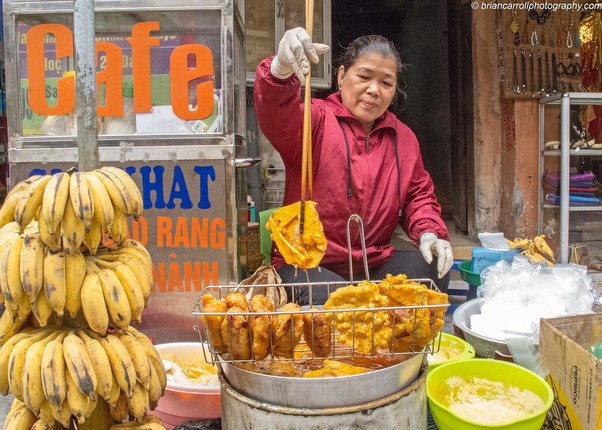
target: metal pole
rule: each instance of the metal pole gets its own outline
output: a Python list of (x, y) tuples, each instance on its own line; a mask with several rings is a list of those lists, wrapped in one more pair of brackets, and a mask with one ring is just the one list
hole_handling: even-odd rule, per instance
[(76, 106), (78, 153), (78, 166), (80, 171), (90, 171), (98, 168), (99, 160), (97, 130), (96, 93), (95, 43), (94, 0), (74, 0), (74, 35), (76, 82)]
[(569, 194), (570, 176), (569, 178), (570, 158), (570, 103), (569, 92), (562, 95), (560, 107), (561, 152), (560, 161), (560, 215), (559, 228), (560, 232), (559, 237), (560, 246), (559, 263), (568, 263), (569, 259), (569, 213), (570, 207)]

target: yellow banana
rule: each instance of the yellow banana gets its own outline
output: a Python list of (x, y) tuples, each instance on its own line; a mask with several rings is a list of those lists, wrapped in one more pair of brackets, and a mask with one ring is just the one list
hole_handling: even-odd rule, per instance
[[(18, 318), (15, 318), (12, 326), (0, 339), (0, 347), (1, 347), (10, 339), (14, 336), (19, 333), (25, 322), (25, 321)], [(5, 312), (3, 313), (8, 315), (7, 319), (11, 317), (9, 313)]]
[(150, 386), (151, 372), (151, 364), (144, 348), (133, 334), (127, 331), (125, 331), (116, 334), (126, 348), (129, 354), (135, 369), (137, 380), (143, 385), (146, 390), (148, 390)]
[(111, 390), (109, 398), (107, 401), (108, 404), (113, 407), (116, 407), (117, 403), (118, 400), (120, 395), (123, 391), (117, 382), (113, 374), (111, 377), (113, 381)]
[(122, 169), (111, 166), (104, 166), (99, 169), (103, 172), (107, 172), (113, 175), (115, 179), (121, 181), (126, 190), (128, 198), (128, 202), (130, 206), (130, 211), (127, 215), (133, 215), (136, 219), (142, 214), (143, 208), (143, 203), (141, 193), (138, 187), (129, 174)]
[(82, 305), (81, 291), (84, 278), (86, 274), (86, 264), (84, 256), (78, 252), (65, 254), (65, 274), (66, 296), (65, 308), (73, 319), (75, 318)]
[(72, 414), (74, 415), (78, 422), (80, 424), (84, 422), (88, 409), (89, 397), (80, 391), (77, 383), (69, 372), (65, 372), (66, 388), (66, 399)]
[(549, 262), (554, 263), (556, 262), (554, 253), (545, 240), (545, 235), (541, 235), (534, 237), (533, 242), (538, 252), (546, 258)]
[(23, 236), (23, 245), (21, 250), (20, 263), (20, 276), (22, 287), (31, 303), (36, 301), (39, 293), (43, 287), (43, 274), (44, 248), (44, 244), (40, 238), (39, 234), (28, 234)]
[(134, 274), (135, 275), (146, 305), (151, 294), (152, 282), (152, 271), (147, 267), (145, 262), (140, 259), (137, 255), (132, 255), (126, 252), (116, 252), (109, 254), (105, 251), (98, 255), (98, 264), (104, 267), (112, 267), (113, 264), (117, 262), (127, 265)]
[(29, 430), (54, 430), (56, 427), (54, 423), (50, 423), (46, 421), (42, 418), (38, 418), (34, 423)]
[(131, 323), (131, 311), (126, 292), (121, 282), (115, 273), (109, 268), (99, 270), (98, 274), (102, 288), (106, 305), (111, 323), (116, 327), (122, 329), (126, 328)]
[(531, 240), (527, 238), (523, 238), (523, 239), (519, 238), (515, 238), (513, 241), (507, 240), (510, 249), (517, 249), (521, 250), (521, 251), (526, 249), (530, 246), (531, 242)]
[(15, 334), (4, 342), (0, 350), (0, 393), (5, 396), (9, 393), (9, 370), (10, 356), (16, 346), (20, 341), (25, 340), (35, 341), (36, 339), (48, 334), (50, 330), (46, 329), (36, 329), (31, 332), (20, 332)]
[[(20, 247), (22, 247), (23, 239), (19, 236), (8, 240), (5, 245), (0, 248), (0, 289), (4, 296), (6, 309), (13, 315), (17, 316), (21, 295), (25, 294), (21, 286), (20, 279), (20, 275), (18, 280), (14, 279), (15, 267), (15, 263), (18, 270), (19, 262), (16, 257), (17, 249), (20, 251)], [(14, 267), (9, 267), (11, 263)]]
[(121, 192), (125, 193), (125, 188), (123, 185), (119, 188), (118, 184), (113, 181), (111, 176), (106, 172), (97, 169), (92, 172), (91, 173), (100, 179), (104, 186), (112, 202), (113, 202), (114, 208), (118, 208), (122, 213), (128, 213), (128, 208), (126, 202), (126, 196)]
[(106, 352), (99, 341), (88, 336), (84, 330), (78, 330), (77, 335), (84, 341), (85, 347), (91, 360), (97, 379), (97, 393), (108, 402), (110, 399), (114, 380), (110, 362)]
[(144, 417), (150, 408), (148, 392), (140, 383), (136, 383), (134, 387), (132, 397), (126, 397), (128, 404), (130, 413), (132, 414), (137, 421), (141, 421)]
[[(66, 367), (76, 385), (77, 390), (88, 397), (92, 400), (96, 400), (97, 383), (97, 379), (92, 362), (86, 348), (83, 340), (73, 332), (70, 332), (63, 341), (63, 350)], [(73, 407), (70, 402), (70, 406)]]
[(9, 312), (2, 312), (0, 319), (0, 342), (2, 342), (4, 336), (11, 332), (14, 326), (17, 322), (16, 315)]
[(44, 349), (40, 364), (42, 375), (42, 386), (46, 400), (59, 408), (61, 407), (66, 398), (66, 390), (67, 390), (65, 377), (66, 369), (66, 365), (64, 360), (63, 345), (63, 341), (65, 333), (49, 342)]
[(69, 198), (69, 191), (70, 175), (65, 172), (60, 172), (52, 176), (46, 185), (43, 196), (41, 211), (41, 215), (48, 227), (48, 231), (52, 234), (56, 232), (62, 219), (66, 204)]
[(109, 323), (109, 316), (104, 297), (103, 289), (98, 274), (93, 272), (88, 272), (84, 278), (81, 290), (82, 310), (85, 318), (90, 328), (94, 331), (102, 335), (106, 333)]
[(91, 227), (94, 211), (94, 205), (92, 192), (89, 186), (88, 181), (85, 175), (79, 172), (74, 172), (71, 176), (69, 190), (69, 194), (71, 202), (77, 216), (83, 223), (85, 230), (89, 231)]
[(138, 422), (136, 421), (131, 421), (112, 425), (109, 430), (123, 430), (127, 429), (140, 430), (165, 430), (165, 426), (159, 418), (153, 415), (146, 415), (143, 419)]
[(51, 316), (53, 311), (50, 305), (46, 296), (45, 291), (41, 290), (38, 294), (36, 299), (31, 305), (32, 312), (40, 327), (46, 327)]
[(145, 350), (150, 362), (154, 367), (160, 380), (161, 390), (162, 394), (164, 392), (167, 382), (167, 377), (165, 368), (161, 357), (151, 341), (146, 335), (134, 328), (135, 327), (130, 326), (127, 330), (136, 337)]
[(83, 241), (84, 245), (88, 250), (91, 255), (95, 255), (99, 246), (100, 246), (103, 237), (103, 233), (101, 225), (95, 218), (92, 222), (91, 227), (89, 231), (85, 231)]
[(51, 426), (55, 426), (59, 425), (56, 421), (52, 413), (52, 411), (50, 403), (46, 400), (47, 401), (44, 401), (40, 409), (40, 411), (39, 418), (47, 423)]
[(50, 175), (44, 175), (29, 184), (27, 192), (18, 202), (15, 209), (15, 219), (19, 224), (22, 231), (34, 218), (41, 205), (46, 184), (47, 184), (51, 177)]
[(65, 267), (65, 253), (62, 251), (55, 252), (48, 249), (44, 257), (43, 273), (44, 283), (44, 289), (48, 302), (53, 310), (59, 317), (63, 317), (66, 300)]
[(66, 205), (61, 224), (62, 228), (63, 242), (63, 247), (66, 253), (80, 252), (80, 248), (83, 242), (85, 230), (83, 221), (79, 219), (70, 200), (69, 200)]
[(107, 229), (112, 224), (114, 215), (112, 201), (103, 183), (99, 177), (89, 172), (84, 173), (84, 175), (88, 181), (88, 185), (92, 193), (92, 199), (94, 206), (94, 211), (93, 216), (98, 222), (103, 229)]
[(119, 394), (120, 393), (114, 406), (110, 404), (110, 412), (111, 416), (115, 422), (124, 422), (129, 415), (129, 409), (128, 404), (127, 397), (124, 391), (120, 390)]
[[(149, 405), (151, 410), (154, 410), (163, 394), (163, 391), (158, 373), (154, 365), (151, 362), (150, 368), (151, 372), (150, 383), (148, 390), (149, 400)], [(150, 364), (150, 358), (149, 361)]]
[(15, 344), (10, 354), (8, 364), (8, 377), (10, 389), (16, 399), (24, 401), (23, 393), (22, 389), (23, 385), (23, 374), (25, 359), (27, 352), (32, 345), (49, 337), (52, 339), (59, 334), (56, 332), (51, 332), (42, 337), (34, 336), (27, 337)]
[(67, 399), (66, 399), (60, 408), (46, 401), (41, 408), (47, 408), (56, 422), (60, 423), (64, 428), (70, 428), (72, 411), (71, 412), (70, 406)]
[(117, 263), (112, 269), (119, 279), (125, 291), (131, 311), (131, 315), (132, 319), (140, 323), (142, 320), (142, 314), (146, 303), (144, 291), (142, 290), (146, 287), (141, 286), (135, 274), (130, 267), (122, 263)]
[(17, 400), (13, 400), (13, 403), (4, 421), (4, 430), (30, 430), (36, 419), (35, 415), (29, 409), (25, 404)]
[(127, 221), (126, 214), (115, 206), (114, 207), (114, 216), (112, 224), (108, 227), (107, 231), (110, 237), (114, 242), (118, 244), (122, 244), (127, 238), (128, 232), (127, 225)]
[(22, 189), (16, 192), (11, 193), (5, 198), (4, 202), (0, 208), (0, 227), (5, 225), (10, 222), (14, 221), (15, 217), (15, 209), (17, 204), (26, 193), (26, 189)]
[(39, 236), (41, 241), (48, 247), (55, 252), (59, 251), (62, 247), (61, 230), (62, 232), (61, 221), (57, 227), (56, 232), (50, 233), (48, 229), (48, 226), (41, 215), (38, 215), (38, 222)]
[(131, 397), (136, 381), (136, 372), (131, 358), (126, 348), (118, 337), (110, 334), (104, 337), (99, 335), (94, 332), (87, 332), (91, 337), (99, 341), (105, 350), (111, 364), (111, 368), (116, 382), (129, 398)]
[(43, 386), (42, 371), (42, 358), (47, 345), (57, 339), (62, 339), (65, 334), (61, 329), (30, 346), (26, 353), (22, 371), (22, 394), (24, 403), (34, 412), (36, 416), (39, 414), (41, 406), (46, 398)]

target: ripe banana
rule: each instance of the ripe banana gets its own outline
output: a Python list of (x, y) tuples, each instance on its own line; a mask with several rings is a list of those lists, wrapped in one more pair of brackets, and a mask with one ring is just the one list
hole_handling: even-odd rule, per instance
[(4, 344), (10, 337), (16, 333), (23, 324), (24, 321), (20, 321), (17, 317), (9, 312), (3, 312), (0, 318), (0, 346)]
[(101, 225), (95, 218), (92, 222), (91, 227), (89, 231), (85, 231), (83, 240), (83, 244), (88, 250), (91, 255), (95, 255), (99, 246), (100, 246), (103, 237), (103, 233)]
[(109, 398), (107, 401), (108, 404), (113, 407), (116, 407), (120, 394), (124, 392), (120, 387), (115, 378), (113, 374), (111, 377), (113, 381), (111, 390)]
[(108, 356), (113, 374), (118, 385), (124, 391), (128, 397), (131, 397), (136, 383), (136, 372), (131, 358), (126, 348), (118, 337), (110, 334), (104, 337), (90, 331), (86, 334), (100, 342)]
[(107, 308), (105, 302), (103, 290), (98, 274), (93, 272), (88, 272), (84, 278), (81, 289), (82, 311), (85, 319), (92, 330), (102, 335), (106, 333), (109, 323), (109, 317)]
[(115, 424), (111, 426), (109, 430), (123, 430), (127, 429), (136, 430), (165, 430), (165, 426), (159, 418), (153, 415), (146, 415), (140, 422), (136, 421), (130, 421), (125, 423)]
[(86, 274), (86, 262), (84, 256), (78, 252), (67, 254), (65, 254), (65, 277), (66, 295), (65, 308), (73, 319), (75, 318), (82, 305), (81, 291), (84, 278)]
[(17, 400), (13, 400), (13, 405), (12, 403), (11, 408), (5, 418), (4, 430), (29, 430), (32, 426), (36, 420), (36, 418), (32, 411), (29, 410), (27, 406), (23, 403)]
[(114, 406), (110, 405), (110, 412), (111, 416), (115, 422), (124, 422), (129, 415), (129, 409), (128, 404), (127, 397), (124, 391), (120, 390), (119, 393), (120, 393)]
[(48, 247), (53, 251), (57, 252), (61, 249), (62, 245), (61, 233), (62, 231), (61, 223), (60, 221), (54, 233), (49, 233), (48, 226), (40, 213), (37, 218), (38, 222), (38, 227), (40, 240)]
[(163, 393), (167, 384), (167, 380), (166, 371), (162, 361), (161, 357), (151, 341), (146, 335), (131, 326), (126, 329), (136, 337), (145, 350), (148, 357), (151, 363), (154, 367), (160, 380), (161, 388), (161, 392)]
[(67, 402), (72, 413), (80, 424), (84, 422), (89, 406), (88, 404), (90, 400), (88, 396), (82, 393), (79, 389), (78, 385), (69, 372), (65, 372), (66, 388), (66, 396)]
[(146, 301), (144, 295), (143, 287), (139, 284), (138, 279), (130, 267), (122, 263), (117, 263), (112, 269), (119, 279), (125, 291), (131, 311), (132, 319), (140, 323), (142, 320), (142, 315)]
[(0, 208), (0, 227), (5, 225), (10, 222), (14, 221), (15, 211), (17, 204), (26, 193), (26, 189), (21, 189), (17, 191), (9, 193), (5, 199), (4, 202)]
[(134, 387), (132, 397), (126, 397), (128, 404), (130, 413), (132, 414), (137, 421), (141, 421), (144, 417), (150, 408), (148, 391), (140, 383), (136, 383)]
[(127, 238), (128, 233), (126, 213), (122, 211), (116, 206), (113, 207), (114, 215), (113, 222), (108, 228), (108, 233), (110, 237), (113, 241), (119, 245), (123, 243)]
[(4, 296), (6, 308), (14, 315), (18, 314), (22, 296), (25, 294), (21, 284), (20, 275), (20, 255), (23, 242), (23, 238), (19, 236), (10, 241), (6, 246), (0, 255), (1, 262), (0, 265), (0, 289)]
[(119, 180), (123, 185), (125, 187), (128, 198), (126, 202), (126, 208), (128, 202), (130, 207), (130, 211), (127, 215), (133, 215), (137, 219), (142, 214), (143, 208), (143, 203), (141, 194), (139, 189), (129, 174), (122, 169), (111, 166), (105, 166), (100, 168), (101, 172), (107, 172), (114, 176), (114, 181)]
[(38, 295), (36, 299), (31, 305), (32, 312), (40, 327), (46, 327), (51, 316), (53, 311), (49, 303), (44, 290), (43, 290), (38, 293)]
[(23, 236), (23, 245), (21, 250), (20, 263), (20, 276), (22, 287), (28, 297), (30, 303), (34, 303), (37, 299), (39, 293), (43, 287), (43, 274), (44, 248), (44, 244), (40, 238), (39, 234), (28, 234)]
[(87, 180), (92, 194), (92, 199), (94, 206), (93, 216), (104, 230), (106, 229), (112, 224), (114, 215), (111, 198), (99, 177), (92, 173), (89, 172), (83, 173)]
[(93, 195), (88, 183), (86, 176), (79, 172), (74, 172), (71, 176), (69, 190), (69, 194), (72, 205), (78, 218), (83, 222), (85, 230), (88, 231), (91, 227), (94, 211)]
[(111, 323), (116, 327), (122, 329), (126, 328), (131, 323), (131, 311), (126, 292), (121, 282), (115, 273), (109, 268), (99, 270), (98, 274), (102, 288), (106, 305)]
[(44, 287), (45, 294), (49, 304), (56, 314), (61, 318), (64, 313), (64, 308), (66, 301), (65, 264), (65, 253), (62, 251), (55, 252), (48, 249), (44, 257), (43, 271)]
[(556, 262), (555, 258), (554, 253), (545, 240), (545, 235), (541, 235), (534, 237), (533, 242), (538, 252), (546, 258), (549, 262), (554, 263)]
[(60, 424), (56, 422), (52, 412), (51, 406), (47, 400), (43, 402), (43, 403), (40, 410), (39, 418), (48, 424), (52, 428), (59, 426)]
[[(151, 372), (150, 383), (148, 390), (149, 400), (149, 405), (151, 410), (154, 410), (163, 394), (163, 390), (161, 386), (161, 381), (155, 367), (151, 362), (150, 368)], [(149, 361), (150, 364), (150, 358)]]
[[(70, 332), (63, 341), (63, 350), (66, 367), (74, 382), (78, 391), (90, 398), (92, 400), (96, 400), (97, 383), (97, 379), (92, 362), (87, 351), (83, 340), (73, 332)], [(69, 403), (73, 410), (73, 405)]]
[(52, 176), (46, 185), (43, 196), (41, 211), (41, 215), (48, 227), (49, 233), (54, 234), (57, 230), (65, 209), (66, 203), (69, 197), (69, 191), (70, 175), (65, 172), (60, 172)]
[(66, 371), (66, 365), (64, 360), (63, 345), (63, 341), (65, 333), (63, 333), (63, 336), (59, 336), (48, 343), (44, 349), (40, 365), (42, 374), (42, 387), (46, 400), (60, 409), (66, 398), (67, 390), (65, 375)]
[(78, 330), (77, 335), (84, 341), (85, 347), (91, 360), (94, 371), (97, 377), (97, 393), (108, 402), (110, 399), (114, 380), (109, 359), (106, 352), (99, 341), (88, 336), (84, 330)]
[(115, 263), (122, 263), (128, 266), (135, 275), (146, 305), (151, 294), (152, 282), (152, 273), (144, 261), (143, 261), (136, 255), (134, 256), (126, 252), (118, 252), (107, 254), (107, 250), (105, 250), (98, 255), (97, 265), (104, 267), (111, 267)]
[(79, 219), (70, 200), (69, 200), (66, 205), (61, 225), (62, 229), (63, 241), (62, 245), (66, 253), (80, 252), (80, 248), (83, 242), (85, 230), (83, 221)]
[(63, 403), (60, 408), (57, 407), (46, 401), (41, 408), (47, 408), (50, 412), (55, 420), (59, 423), (65, 428), (70, 428), (72, 411), (69, 404), (67, 400)]
[(116, 334), (126, 348), (132, 360), (136, 374), (137, 380), (143, 385), (146, 390), (148, 390), (150, 386), (151, 372), (151, 364), (144, 348), (139, 342), (135, 336), (127, 331)]
[(43, 386), (42, 371), (42, 358), (47, 345), (57, 339), (61, 339), (65, 336), (65, 331), (59, 330), (30, 346), (26, 353), (22, 371), (22, 394), (24, 403), (33, 411), (36, 416), (39, 414), (41, 406), (46, 398)]
[[(90, 173), (97, 177), (103, 184), (114, 206), (114, 208), (118, 208), (122, 213), (128, 213), (128, 206), (126, 203), (125, 187), (120, 181), (117, 183), (112, 180), (112, 176), (108, 172), (97, 169)], [(122, 186), (117, 186), (120, 184)]]
[(20, 199), (15, 208), (15, 219), (22, 230), (33, 220), (42, 203), (43, 195), (47, 184), (51, 177), (50, 175), (44, 175), (29, 184), (26, 194)]

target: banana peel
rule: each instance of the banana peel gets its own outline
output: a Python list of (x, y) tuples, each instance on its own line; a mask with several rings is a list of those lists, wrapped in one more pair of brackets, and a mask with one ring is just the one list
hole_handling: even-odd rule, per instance
[(303, 234), (300, 233), (300, 202), (285, 206), (273, 212), (269, 218), (266, 228), (271, 231), (271, 237), (287, 264), (304, 269), (315, 268), (319, 265), (326, 251), (327, 243), (314, 201), (305, 201), (304, 228)]

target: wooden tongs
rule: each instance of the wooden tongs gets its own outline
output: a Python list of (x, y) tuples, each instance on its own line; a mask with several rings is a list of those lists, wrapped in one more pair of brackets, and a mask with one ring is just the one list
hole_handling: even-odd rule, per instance
[[(311, 63), (310, 68), (305, 78), (304, 107), (302, 153), (301, 191), (300, 208), (300, 220), (299, 233), (302, 234), (304, 230), (305, 208), (305, 200), (308, 192), (310, 200), (313, 192), (312, 171), (312, 162), (311, 107)], [(306, 29), (309, 35), (312, 36), (313, 24), (314, 0), (306, 0), (305, 5)]]

